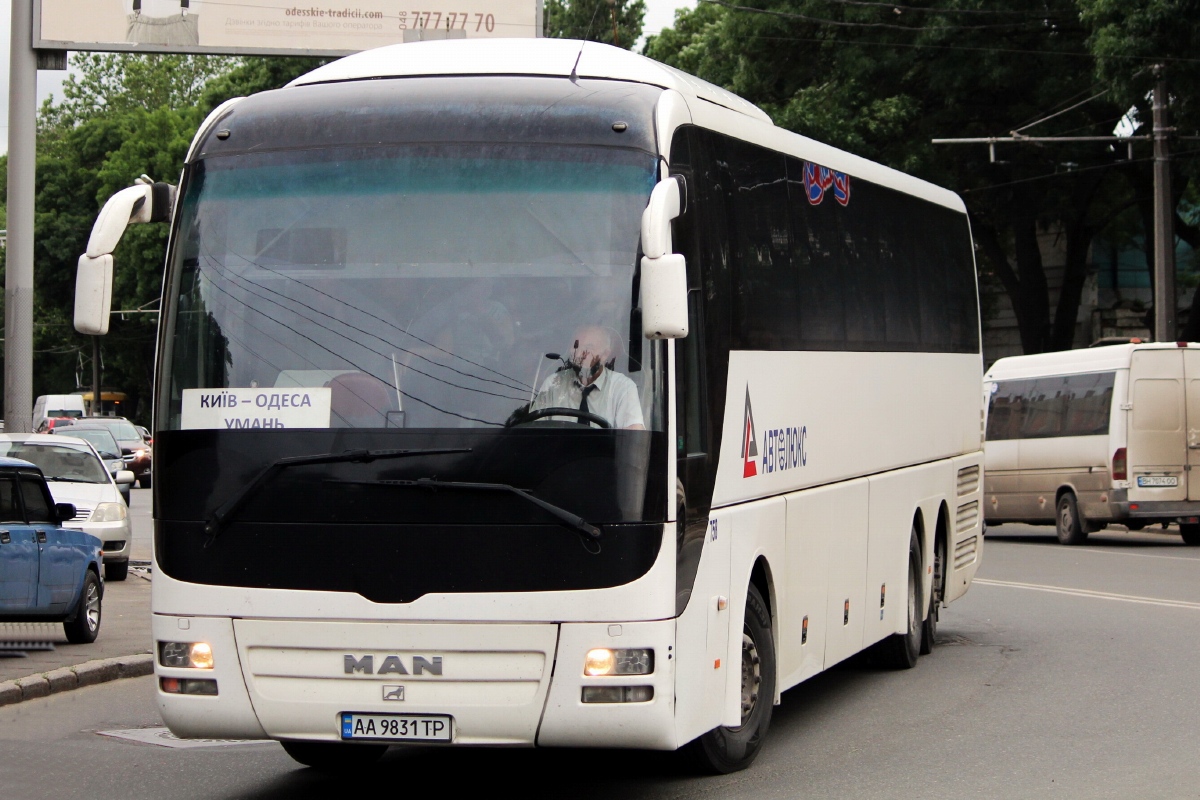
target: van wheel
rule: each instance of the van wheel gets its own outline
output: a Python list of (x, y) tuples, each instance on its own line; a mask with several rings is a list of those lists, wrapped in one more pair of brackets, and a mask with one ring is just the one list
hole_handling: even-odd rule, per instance
[(741, 685), (741, 724), (737, 727), (720, 727), (702, 735), (688, 746), (689, 753), (700, 768), (707, 772), (725, 774), (746, 769), (760, 752), (770, 724), (774, 704), (776, 683), (776, 660), (769, 613), (757, 588), (751, 584), (747, 598), (742, 640)]
[(920, 655), (927, 655), (931, 653), (935, 644), (938, 615), (943, 593), (945, 562), (945, 542), (941, 537), (937, 537), (935, 542), (934, 562), (929, 606), (926, 618), (922, 628)]
[(875, 647), (875, 653), (882, 666), (895, 669), (909, 669), (916, 665), (918, 657), (922, 650), (922, 637), (923, 627), (919, 612), (922, 564), (917, 530), (914, 524), (910, 538), (908, 580), (906, 598), (907, 632), (893, 634), (879, 642)]
[(1200, 546), (1200, 524), (1190, 523), (1181, 523), (1180, 526), (1181, 537), (1185, 545), (1194, 546)]
[(318, 742), (284, 741), (280, 743), (287, 754), (301, 764), (324, 772), (348, 772), (352, 770), (369, 766), (377, 761), (389, 747), (384, 744), (360, 744), (337, 742)]
[(1080, 545), (1086, 541), (1088, 534), (1078, 513), (1076, 499), (1072, 493), (1066, 491), (1060, 498), (1057, 505), (1056, 524), (1056, 531), (1059, 542), (1064, 545)]

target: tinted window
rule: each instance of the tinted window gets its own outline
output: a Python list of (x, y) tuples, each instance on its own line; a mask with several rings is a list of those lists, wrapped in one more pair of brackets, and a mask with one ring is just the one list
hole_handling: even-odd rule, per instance
[(1, 476), (0, 481), (0, 523), (8, 523), (23, 522), (24, 518), (15, 493), (15, 485), (11, 476)]
[(991, 441), (1024, 438), (1048, 438), (1070, 436), (1105, 435), (1108, 430), (1113, 393), (1114, 373), (1109, 372), (998, 382), (990, 400), (986, 439)]
[[(978, 313), (973, 253), (965, 214), (757, 146), (698, 129), (706, 159), (695, 159), (697, 212), (701, 217), (699, 250), (711, 260), (727, 258), (732, 270), (732, 345), (735, 349), (890, 351), (979, 353)], [(814, 178), (828, 187), (814, 192)]]
[(31, 522), (56, 522), (53, 512), (53, 505), (48, 490), (42, 481), (30, 478), (22, 477), (20, 481), (21, 494), (24, 503), (27, 520)]

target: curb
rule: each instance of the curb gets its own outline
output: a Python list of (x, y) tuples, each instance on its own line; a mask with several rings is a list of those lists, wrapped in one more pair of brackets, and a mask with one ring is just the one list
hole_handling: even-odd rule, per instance
[(79, 665), (54, 670), (9, 681), (0, 682), (0, 707), (114, 680), (149, 675), (154, 672), (154, 660), (152, 654), (138, 654), (90, 661)]

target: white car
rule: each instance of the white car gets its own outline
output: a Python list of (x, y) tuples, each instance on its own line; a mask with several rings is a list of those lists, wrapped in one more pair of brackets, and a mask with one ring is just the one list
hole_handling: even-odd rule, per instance
[(126, 579), (131, 548), (131, 530), (128, 509), (118, 484), (132, 484), (136, 478), (130, 470), (121, 470), (113, 477), (91, 443), (82, 439), (63, 435), (0, 433), (0, 456), (23, 459), (37, 465), (42, 471), (55, 502), (74, 504), (77, 512), (75, 517), (62, 523), (63, 527), (79, 529), (100, 539), (102, 543), (105, 580), (120, 581)]

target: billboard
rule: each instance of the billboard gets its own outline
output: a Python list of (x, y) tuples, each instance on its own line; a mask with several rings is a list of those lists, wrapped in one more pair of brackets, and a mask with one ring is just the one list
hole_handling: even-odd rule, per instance
[(300, 0), (291, 3), (284, 0), (34, 0), (33, 46), (40, 49), (259, 55), (343, 55), (385, 45), (430, 39), (455, 38), (534, 37), (542, 35), (542, 0)]

